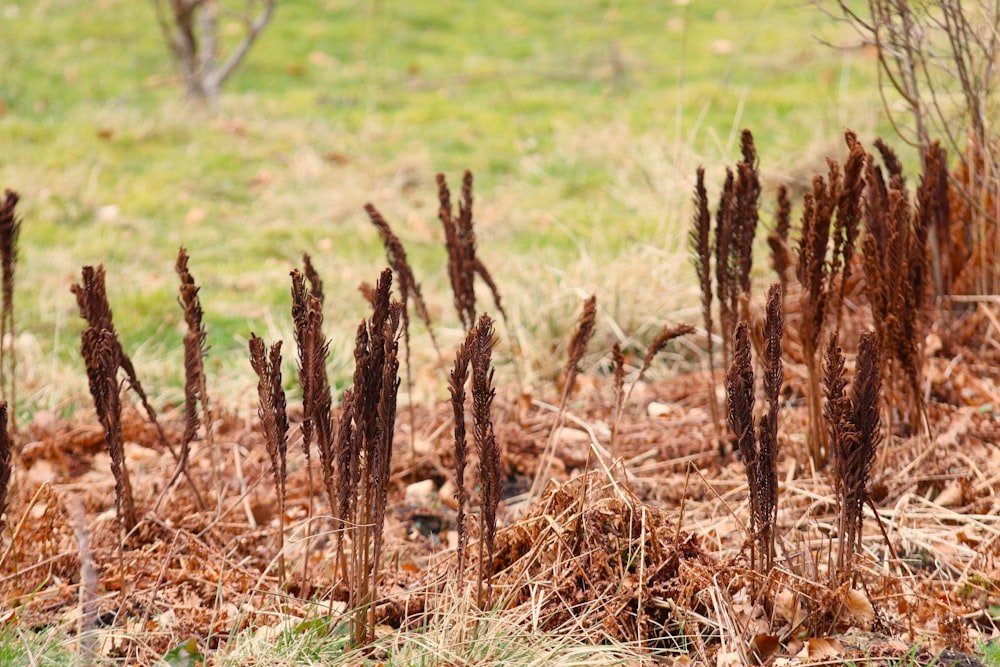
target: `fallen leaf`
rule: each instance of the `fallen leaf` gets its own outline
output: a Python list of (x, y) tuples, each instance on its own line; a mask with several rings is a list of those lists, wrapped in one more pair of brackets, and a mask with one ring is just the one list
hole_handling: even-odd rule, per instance
[(843, 602), (844, 608), (848, 613), (852, 621), (856, 624), (866, 624), (874, 620), (875, 615), (873, 606), (863, 592), (855, 590), (849, 590), (845, 595)]
[(843, 656), (845, 652), (844, 648), (840, 641), (834, 638), (812, 638), (807, 641), (803, 649), (799, 653), (797, 657), (812, 659), (838, 658)]

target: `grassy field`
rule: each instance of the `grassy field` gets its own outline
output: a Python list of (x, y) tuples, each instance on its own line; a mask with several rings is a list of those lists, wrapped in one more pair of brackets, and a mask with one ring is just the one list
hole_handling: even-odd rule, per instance
[(274, 21), (212, 112), (186, 105), (148, 3), (119, 0), (7, 2), (2, 8), (0, 51), (0, 184), (22, 193), (24, 225), (17, 297), (22, 365), (22, 420), (38, 409), (70, 411), (87, 397), (77, 349), (80, 323), (69, 287), (83, 264), (104, 262), (118, 327), (153, 393), (168, 402), (177, 399), (181, 382), (180, 317), (172, 268), (178, 245), (187, 245), (206, 311), (211, 353), (210, 393), (229, 400), (244, 394), (249, 379), (244, 342), (250, 331), (289, 339), (287, 273), (309, 251), (328, 284), (332, 365), (341, 381), (350, 371), (348, 344), (365, 305), (355, 288), (361, 280), (373, 281), (386, 260), (361, 207), (367, 200), (379, 207), (404, 240), (448, 344), (460, 335), (447, 288), (433, 177), (443, 170), (456, 189), (464, 167), (476, 173), (478, 243), (511, 308), (511, 334), (521, 338), (524, 382), (551, 379), (559, 361), (553, 357), (584, 294), (598, 292), (605, 338), (643, 336), (666, 320), (695, 320), (684, 243), (695, 166), (705, 164), (715, 189), (737, 154), (739, 129), (753, 128), (760, 152), (768, 206), (775, 182), (806, 183), (828, 154), (842, 155), (840, 135), (848, 125), (870, 140), (879, 126), (873, 59), (862, 50), (833, 51), (818, 39), (849, 43), (852, 37), (811, 6), (760, 0), (722, 9), (710, 3), (551, 2), (539, 9), (512, 3), (482, 5), (460, 2), (282, 2)]

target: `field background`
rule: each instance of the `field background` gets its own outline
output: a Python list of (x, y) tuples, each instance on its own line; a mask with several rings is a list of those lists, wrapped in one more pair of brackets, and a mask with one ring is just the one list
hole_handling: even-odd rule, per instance
[[(149, 391), (165, 404), (180, 400), (182, 320), (172, 265), (179, 245), (187, 245), (204, 304), (209, 335), (209, 393), (238, 407), (252, 385), (244, 344), (249, 332), (290, 340), (288, 273), (308, 251), (327, 283), (327, 330), (332, 340), (331, 371), (339, 387), (350, 376), (352, 331), (366, 310), (356, 285), (374, 280), (386, 259), (361, 207), (374, 202), (403, 239), (448, 348), (462, 335), (450, 301), (433, 178), (443, 171), (456, 191), (465, 167), (476, 174), (477, 231), (481, 255), (496, 277), (512, 318), (502, 337), (518, 337), (518, 369), (501, 364), (503, 377), (534, 385), (554, 379), (568, 330), (583, 297), (596, 291), (601, 309), (596, 349), (608, 351), (611, 340), (647, 339), (664, 322), (698, 322), (693, 276), (685, 255), (694, 168), (706, 165), (711, 199), (737, 155), (740, 128), (754, 130), (763, 171), (765, 225), (777, 181), (803, 187), (831, 156), (843, 156), (842, 131), (851, 126), (868, 143), (883, 127), (873, 53), (860, 48), (830, 49), (823, 41), (855, 46), (858, 40), (815, 7), (786, 1), (630, 3), (589, 1), (530, 3), (284, 1), (214, 111), (187, 105), (158, 31), (150, 3), (123, 0), (6, 2), (0, 6), (0, 185), (21, 192), (24, 223), (17, 286), (22, 422), (40, 409), (68, 415), (89, 401), (77, 345), (81, 325), (69, 287), (83, 264), (104, 263), (117, 326)], [(415, 369), (435, 359), (419, 329), (415, 334)]]

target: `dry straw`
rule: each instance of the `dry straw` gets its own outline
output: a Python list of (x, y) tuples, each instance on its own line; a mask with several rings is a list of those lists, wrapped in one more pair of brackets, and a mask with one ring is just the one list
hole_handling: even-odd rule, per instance
[(563, 386), (559, 407), (544, 450), (539, 459), (538, 469), (529, 494), (530, 499), (538, 497), (548, 480), (558, 435), (563, 423), (570, 396), (573, 390), (580, 363), (595, 329), (597, 304), (595, 295), (591, 295), (585, 302), (579, 319), (569, 342), (567, 362), (563, 372)]

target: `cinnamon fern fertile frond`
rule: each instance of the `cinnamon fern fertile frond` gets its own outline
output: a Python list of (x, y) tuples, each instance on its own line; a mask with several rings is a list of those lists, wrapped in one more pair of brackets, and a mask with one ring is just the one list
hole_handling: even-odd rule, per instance
[(7, 508), (8, 487), (12, 472), (12, 442), (8, 430), (8, 401), (0, 401), (0, 548), (3, 544), (3, 534), (4, 524), (2, 518)]
[(266, 353), (264, 341), (252, 333), (249, 344), (251, 366), (258, 377), (258, 393), (259, 403), (258, 414), (265, 439), (265, 443), (269, 458), (278, 506), (279, 521), (277, 535), (279, 557), (278, 564), (280, 581), (285, 582), (284, 537), (284, 515), (285, 511), (287, 442), (288, 425), (285, 393), (282, 385), (281, 362), (281, 341), (275, 342)]
[(458, 506), (456, 521), (458, 536), (457, 558), (458, 590), (462, 590), (468, 537), (465, 512), (468, 499), (468, 494), (465, 484), (465, 469), (467, 461), (467, 439), (464, 408), (466, 391), (465, 387), (472, 355), (475, 345), (477, 329), (470, 329), (462, 346), (458, 349), (452, 370), (449, 377), (449, 390), (453, 415), (453, 433), (455, 452), (456, 499)]
[(473, 432), (475, 445), (479, 459), (481, 492), (479, 572), (480, 608), (489, 608), (492, 604), (492, 565), (495, 553), (496, 513), (502, 494), (502, 477), (500, 449), (495, 436), (491, 413), (492, 403), (495, 396), (491, 358), (494, 341), (493, 321), (485, 314), (479, 318), (471, 356)]
[(12, 346), (15, 338), (14, 294), (15, 276), (19, 247), (19, 239), (22, 222), (15, 210), (20, 196), (12, 190), (4, 190), (3, 199), (0, 203), (0, 265), (2, 265), (2, 307), (0, 307), (0, 387), (12, 408), (10, 412), (12, 426), (16, 427), (16, 374), (17, 362), (16, 355), (12, 349), (8, 349), (8, 337)]
[(698, 167), (694, 200), (695, 212), (692, 228), (688, 238), (692, 259), (701, 290), (702, 311), (706, 334), (706, 345), (709, 367), (710, 380), (708, 390), (708, 399), (713, 425), (717, 425), (719, 411), (715, 391), (715, 366), (713, 338), (711, 254), (711, 218), (704, 180), (705, 174), (704, 168)]

